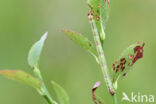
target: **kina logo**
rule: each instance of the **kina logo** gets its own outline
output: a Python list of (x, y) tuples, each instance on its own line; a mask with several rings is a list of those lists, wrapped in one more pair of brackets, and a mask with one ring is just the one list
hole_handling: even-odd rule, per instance
[(128, 101), (126, 102), (137, 103), (146, 103), (144, 102), (148, 103), (152, 103), (153, 104), (154, 102), (154, 97), (155, 99), (154, 95), (150, 94), (149, 95), (143, 94), (142, 95), (139, 91), (136, 95), (133, 91), (130, 95), (129, 97), (125, 92), (123, 92), (123, 96), (121, 100), (121, 102), (125, 102)]

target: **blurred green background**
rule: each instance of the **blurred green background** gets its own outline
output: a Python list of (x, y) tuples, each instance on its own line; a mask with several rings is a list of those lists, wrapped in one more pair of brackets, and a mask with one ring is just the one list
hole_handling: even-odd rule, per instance
[[(91, 98), (91, 91), (92, 87), (96, 81), (101, 80), (102, 84), (96, 93), (104, 99), (104, 104), (111, 104), (112, 100), (111, 96), (108, 94), (99, 65), (95, 62), (94, 58), (81, 48), (68, 39), (60, 30), (64, 28), (71, 29), (80, 32), (91, 40), (93, 40), (90, 25), (88, 21), (87, 14), (89, 10), (85, 0), (0, 0), (0, 69), (21, 69), (27, 72), (32, 73), (30, 68), (27, 63), (27, 55), (29, 50), (33, 43), (37, 41), (44, 32), (48, 31), (49, 33), (41, 58), (40, 64), (40, 68), (47, 87), (53, 97), (55, 96), (52, 86), (49, 82), (53, 80), (60, 84), (60, 85), (66, 89), (70, 97), (71, 104), (93, 104)], [(118, 57), (123, 50), (131, 44), (142, 40), (146, 42), (144, 57), (143, 59), (138, 61), (134, 67), (134, 70), (124, 79), (119, 83), (118, 98), (120, 103), (122, 96), (122, 92), (126, 92), (130, 96), (131, 92), (145, 94), (151, 94), (156, 96), (156, 68), (155, 66), (156, 54), (156, 0), (112, 0), (110, 16), (107, 26), (106, 32), (107, 34), (104, 46), (105, 46), (105, 53), (109, 67), (111, 68), (112, 64)], [(32, 88), (16, 82), (0, 77), (0, 104), (47, 104), (45, 100)], [(124, 104), (123, 102), (118, 104)]]

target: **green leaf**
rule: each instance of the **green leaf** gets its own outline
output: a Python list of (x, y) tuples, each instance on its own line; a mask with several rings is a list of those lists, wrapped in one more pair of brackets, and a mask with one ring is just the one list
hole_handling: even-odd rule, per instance
[(106, 23), (108, 19), (109, 15), (110, 0), (88, 0), (88, 4), (91, 9), (90, 13), (87, 15), (92, 15), (93, 17), (94, 22), (95, 20), (97, 31), (98, 29), (98, 34), (100, 35), (100, 39), (102, 43), (105, 38), (105, 31), (104, 33)]
[(100, 1), (101, 5), (100, 12), (101, 23), (100, 21), (101, 25), (101, 33), (99, 34), (104, 34), (104, 38), (105, 38), (105, 34), (104, 31), (106, 27), (106, 25), (105, 27), (107, 20), (108, 22), (109, 13), (110, 5), (110, 1), (109, 0), (103, 1), (105, 0), (100, 0), (101, 2)]
[(93, 48), (93, 44), (90, 42), (92, 41), (90, 41), (79, 33), (69, 30), (63, 30), (64, 33), (72, 40), (77, 44), (79, 45), (90, 52), (95, 58), (98, 62), (97, 53), (94, 47)]
[(51, 82), (55, 91), (57, 96), (60, 103), (61, 104), (69, 104), (69, 96), (68, 96), (66, 91), (59, 85), (53, 81)]
[(100, 21), (101, 23), (100, 16), (100, 0), (88, 0), (88, 4), (91, 9), (90, 13), (88, 13), (88, 15), (91, 14), (93, 17), (94, 22), (95, 20), (96, 27), (101, 38), (102, 38), (100, 34), (101, 32), (101, 25)]
[(137, 60), (142, 58), (143, 56), (143, 51), (145, 43), (143, 42), (137, 42), (137, 43), (132, 45), (125, 50), (121, 55), (119, 59), (113, 64), (113, 74), (114, 72), (113, 79), (113, 84), (115, 89), (117, 89), (117, 82), (120, 77), (122, 77), (126, 76), (128, 72), (132, 69), (132, 67), (136, 62)]
[(17, 81), (25, 84), (37, 89), (41, 89), (41, 87), (42, 83), (35, 78), (33, 77), (29, 74), (23, 71), (19, 70), (1, 70), (0, 72), (0, 76), (1, 75), (9, 79)]
[(47, 37), (47, 33), (48, 35), (47, 31), (41, 38), (41, 39), (34, 44), (30, 50), (28, 56), (28, 62), (31, 67), (37, 67), (41, 52), (45, 41)]

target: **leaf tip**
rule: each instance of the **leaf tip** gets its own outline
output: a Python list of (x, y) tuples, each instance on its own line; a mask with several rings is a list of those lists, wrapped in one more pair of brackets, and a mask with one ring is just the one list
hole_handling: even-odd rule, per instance
[(51, 81), (51, 85), (52, 84), (56, 94), (60, 103), (61, 104), (69, 104), (69, 97), (67, 93), (64, 89), (63, 87), (62, 87), (54, 81)]
[(134, 48), (134, 53), (136, 53), (136, 55), (133, 60), (133, 64), (139, 59), (143, 57), (143, 53), (145, 44), (145, 42), (140, 41), (142, 42), (137, 42), (138, 45)]
[(62, 29), (61, 31), (64, 33), (73, 32), (72, 30), (68, 29)]
[(45, 32), (43, 36), (40, 38), (43, 38), (45, 41), (47, 39), (48, 33), (49, 32)]
[(41, 40), (39, 40), (35, 43), (33, 44), (28, 54), (28, 64), (32, 67), (34, 67), (38, 65), (39, 58), (43, 47), (44, 43), (47, 38), (48, 34), (48, 32), (45, 32), (40, 39)]
[(101, 83), (99, 80), (98, 83), (97, 81), (93, 87), (93, 89), (95, 89), (99, 87)]
[(72, 31), (67, 29), (63, 29), (60, 31), (67, 35), (68, 34), (70, 34), (68, 33)]

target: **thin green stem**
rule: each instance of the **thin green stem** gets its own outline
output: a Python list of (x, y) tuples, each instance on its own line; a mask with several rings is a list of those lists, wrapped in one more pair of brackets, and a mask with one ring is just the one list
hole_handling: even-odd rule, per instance
[(98, 53), (99, 61), (102, 71), (106, 84), (109, 91), (111, 95), (115, 94), (114, 87), (113, 89), (112, 81), (110, 77), (106, 61), (104, 54), (104, 49), (103, 51), (102, 45), (100, 41), (100, 39), (97, 29), (96, 25), (94, 20), (92, 20), (94, 19), (90, 20), (91, 24), (94, 37), (94, 40), (96, 45), (96, 49)]
[(46, 99), (49, 104), (52, 104), (51, 101), (48, 96), (44, 95), (43, 97)]
[(114, 100), (112, 101), (114, 101), (113, 104), (118, 104), (117, 98), (117, 94), (114, 94), (113, 97)]
[(42, 83), (41, 82), (42, 85), (40, 90), (39, 91), (40, 93), (45, 99), (49, 104), (57, 104), (57, 102), (53, 100), (48, 91), (46, 87), (44, 81), (43, 83), (43, 79), (39, 69), (36, 67), (34, 69), (34, 73), (37, 79), (41, 81)]
[(51, 97), (46, 87), (45, 88), (45, 84), (43, 82), (42, 88), (43, 89), (41, 89), (43, 93), (43, 97), (46, 99), (49, 104), (56, 104), (58, 103), (54, 101)]

